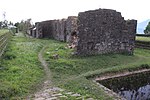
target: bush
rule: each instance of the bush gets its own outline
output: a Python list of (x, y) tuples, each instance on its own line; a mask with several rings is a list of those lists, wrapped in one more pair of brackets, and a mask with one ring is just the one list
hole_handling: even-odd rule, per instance
[(144, 31), (145, 34), (150, 34), (150, 22), (149, 22), (145, 30)]
[(16, 55), (14, 53), (8, 52), (6, 53), (4, 53), (6, 54), (2, 57), (7, 60), (11, 60), (16, 58)]
[(147, 64), (142, 64), (141, 67), (144, 68), (149, 68), (150, 66)]

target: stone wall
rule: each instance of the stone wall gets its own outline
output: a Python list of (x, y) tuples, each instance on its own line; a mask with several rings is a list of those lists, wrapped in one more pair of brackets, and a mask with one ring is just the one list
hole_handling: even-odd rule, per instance
[(47, 20), (49, 21), (44, 21), (40, 23), (42, 27), (42, 30), (43, 38), (53, 38), (52, 29), (52, 20)]
[(35, 26), (36, 26), (36, 38), (52, 38), (60, 41), (64, 41), (71, 42), (72, 38), (72, 36), (71, 38), (72, 33), (76, 33), (77, 29), (77, 17), (73, 16), (69, 16), (71, 17), (68, 17), (68, 19), (54, 20), (45, 21), (41, 22), (37, 22)]
[(78, 17), (76, 16), (69, 16), (66, 21), (66, 41), (70, 43), (74, 42), (73, 41), (73, 34), (74, 36), (77, 32), (77, 23)]
[(77, 54), (82, 55), (105, 54), (103, 53), (124, 53), (133, 54), (135, 38), (136, 33), (136, 29), (137, 21), (135, 20), (129, 20), (125, 21), (123, 17), (122, 18), (121, 13), (114, 10), (106, 9), (100, 9), (96, 10), (93, 10), (79, 13), (78, 18), (78, 32), (77, 36), (78, 36), (77, 50)]
[(34, 27), (32, 27), (27, 30), (27, 34), (33, 37), (36, 37), (36, 28)]
[(35, 38), (43, 38), (42, 30), (42, 26), (41, 26), (40, 22), (36, 22), (38, 23), (35, 23), (36, 30), (36, 34)]
[(96, 54), (115, 53), (124, 53), (133, 54), (134, 48), (135, 37), (136, 33), (136, 29), (137, 21), (135, 20), (124, 20), (124, 19), (121, 15), (121, 13), (114, 10), (106, 9), (96, 9), (98, 10), (93, 10), (79, 13), (78, 16), (70, 16), (66, 19), (56, 20), (50, 20), (36, 23), (36, 38), (48, 38), (57, 39), (55, 40), (70, 42), (68, 43), (72, 46), (70, 47), (76, 47), (76, 50), (77, 54), (82, 55), (92, 55)]
[(52, 23), (53, 23), (52, 26), (53, 32), (52, 30), (53, 38), (60, 41), (66, 41), (66, 19), (61, 19), (63, 20), (53, 20)]

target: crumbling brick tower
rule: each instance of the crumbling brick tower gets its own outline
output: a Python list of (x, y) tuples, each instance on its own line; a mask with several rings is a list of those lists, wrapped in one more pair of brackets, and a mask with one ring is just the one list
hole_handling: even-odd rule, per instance
[(104, 54), (107, 53), (124, 53), (133, 54), (134, 48), (135, 37), (136, 33), (136, 29), (137, 21), (135, 20), (129, 20), (125, 21), (123, 17), (122, 18), (121, 13), (114, 10), (106, 9), (99, 9), (97, 10), (93, 10), (79, 13), (78, 18), (78, 32), (77, 36), (78, 36), (77, 50), (77, 54), (82, 55)]

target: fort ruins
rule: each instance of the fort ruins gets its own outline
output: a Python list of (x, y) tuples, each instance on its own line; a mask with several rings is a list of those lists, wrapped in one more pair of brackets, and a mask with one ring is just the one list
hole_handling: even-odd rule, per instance
[(30, 32), (29, 34), (34, 37), (37, 38), (49, 38), (54, 39), (60, 41), (68, 42), (71, 46), (75, 48), (76, 52), (76, 54), (81, 55), (93, 55), (97, 54), (114, 53), (124, 53), (133, 54), (135, 42), (136, 31), (137, 21), (135, 20), (124, 20), (124, 17), (121, 16), (121, 13), (114, 10), (108, 9), (96, 9), (98, 10), (93, 10), (82, 12), (79, 13), (78, 16), (70, 16), (66, 19), (56, 20), (50, 20), (46, 21), (38, 22), (35, 24), (35, 28), (31, 28)]

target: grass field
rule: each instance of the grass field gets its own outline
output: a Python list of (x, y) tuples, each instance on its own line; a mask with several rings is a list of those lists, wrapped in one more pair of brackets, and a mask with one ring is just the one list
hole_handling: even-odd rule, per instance
[(41, 66), (39, 61), (38, 60), (38, 53), (43, 46), (46, 41), (42, 42), (42, 40), (33, 39), (25, 38), (24, 35), (20, 35), (14, 36), (10, 42), (3, 57), (0, 60), (0, 98), (11, 100), (9, 99), (19, 99), (19, 97), (23, 97), (23, 96), (28, 94), (35, 90), (37, 84), (41, 82), (39, 81), (42, 81), (44, 74), (43, 68)]
[[(100, 88), (94, 83), (90, 80), (89, 80), (85, 77), (92, 77), (106, 73), (113, 73), (127, 71), (131, 71), (144, 68), (149, 68), (150, 66), (150, 50), (138, 49), (136, 49), (134, 55), (132, 56), (125, 55), (119, 54), (114, 54), (98, 55), (94, 56), (80, 57), (74, 56), (70, 53), (74, 50), (71, 50), (67, 48), (65, 43), (50, 41), (50, 42), (46, 50), (44, 55), (46, 60), (49, 64), (49, 68), (51, 69), (53, 77), (53, 80), (55, 84), (63, 88), (65, 88), (79, 93), (84, 95), (88, 95), (99, 100), (105, 100), (109, 98), (110, 99), (104, 92), (101, 88)], [(59, 56), (58, 59), (54, 59), (53, 56), (53, 55), (57, 55)]]
[[(48, 64), (51, 71), (52, 79), (53, 83), (57, 86), (64, 88), (70, 91), (84, 95), (87, 97), (91, 97), (100, 100), (109, 100), (113, 99), (113, 98), (104, 93), (103, 89), (102, 89), (96, 84), (92, 82), (92, 80), (86, 78), (107, 73), (114, 73), (126, 71), (131, 71), (143, 68), (150, 68), (150, 50), (136, 49), (133, 56), (118, 54), (109, 54), (92, 56), (82, 57), (72, 55), (72, 49), (67, 48), (67, 44), (65, 43), (52, 40), (47, 40), (33, 39), (25, 38), (24, 35), (18, 35), (13, 37), (3, 57), (0, 62), (0, 98), (11, 99), (22, 99), (22, 97), (26, 96), (33, 91), (35, 91), (37, 85), (43, 80), (44, 76), (44, 72), (38, 60), (38, 53), (43, 46), (48, 45), (43, 55)], [(54, 55), (58, 55), (58, 58), (55, 58)]]
[(8, 32), (10, 31), (6, 29), (0, 29), (0, 36)]
[(145, 41), (150, 42), (150, 37), (146, 37), (136, 36), (136, 40), (141, 41)]

